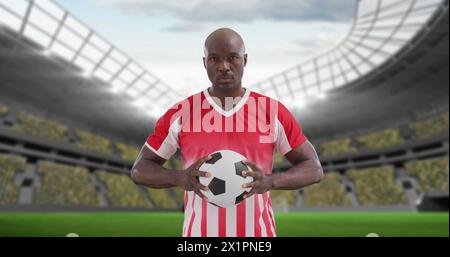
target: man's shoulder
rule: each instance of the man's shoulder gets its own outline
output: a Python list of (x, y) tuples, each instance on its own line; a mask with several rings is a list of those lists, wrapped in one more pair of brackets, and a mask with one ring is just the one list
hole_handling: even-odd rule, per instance
[(263, 99), (277, 103), (278, 103), (280, 102), (276, 99), (258, 92), (250, 90), (250, 96), (256, 98), (263, 98)]
[(203, 94), (204, 90), (203, 90), (196, 93), (190, 95), (186, 97), (178, 99), (168, 108), (171, 109), (177, 109), (182, 107), (184, 103), (185, 104), (187, 103), (192, 104), (194, 100), (195, 99), (201, 99), (201, 98)]
[[(250, 91), (250, 97), (256, 98), (255, 99), (255, 101), (260, 102), (264, 102), (267, 106), (276, 106), (278, 110), (281, 108), (283, 112), (285, 108), (285, 106), (277, 99), (254, 91)], [(261, 100), (262, 98), (262, 101)]]
[(265, 102), (268, 106), (276, 106), (278, 116), (284, 116), (289, 117), (291, 112), (286, 105), (281, 102), (281, 101), (277, 99), (254, 91), (250, 91), (250, 96), (256, 98), (256, 99), (263, 98)]

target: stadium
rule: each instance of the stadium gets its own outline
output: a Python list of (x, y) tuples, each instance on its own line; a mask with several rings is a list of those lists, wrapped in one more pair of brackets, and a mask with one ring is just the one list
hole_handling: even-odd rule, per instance
[[(386, 236), (448, 236), (449, 154), (448, 0), (357, 0), (350, 30), (342, 42), (322, 54), (258, 81), (253, 82), (249, 89), (285, 102), (302, 126), (317, 151), (326, 176), (320, 183), (297, 190), (271, 192), (279, 236), (345, 236), (364, 237), (370, 233)], [(0, 0), (0, 127), (0, 236), (65, 236), (70, 233), (86, 236), (180, 236), (183, 219), (183, 190), (179, 188), (155, 189), (135, 185), (130, 178), (130, 171), (142, 145), (161, 113), (177, 100), (188, 96), (174, 89), (149, 69), (141, 65), (104, 37), (55, 1)], [(273, 172), (284, 172), (291, 164), (275, 152)], [(183, 160), (178, 153), (163, 165), (170, 169), (183, 170)]]

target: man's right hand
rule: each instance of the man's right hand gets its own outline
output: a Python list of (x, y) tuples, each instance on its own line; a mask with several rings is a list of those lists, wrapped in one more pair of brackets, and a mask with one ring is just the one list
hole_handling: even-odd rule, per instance
[(211, 159), (213, 156), (205, 156), (192, 165), (188, 168), (179, 174), (176, 184), (182, 188), (187, 191), (193, 191), (203, 199), (208, 199), (201, 192), (200, 190), (207, 191), (210, 189), (206, 186), (202, 185), (199, 181), (199, 177), (208, 177), (212, 174), (199, 170), (203, 163)]

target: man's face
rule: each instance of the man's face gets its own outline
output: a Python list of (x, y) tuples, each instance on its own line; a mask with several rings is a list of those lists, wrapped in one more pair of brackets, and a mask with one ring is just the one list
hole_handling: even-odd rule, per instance
[(205, 47), (205, 56), (203, 59), (205, 68), (206, 68), (209, 79), (212, 82), (213, 86), (223, 89), (232, 89), (241, 85), (243, 74), (247, 61), (247, 54), (245, 54), (243, 43), (239, 39), (234, 37), (221, 36), (211, 40)]

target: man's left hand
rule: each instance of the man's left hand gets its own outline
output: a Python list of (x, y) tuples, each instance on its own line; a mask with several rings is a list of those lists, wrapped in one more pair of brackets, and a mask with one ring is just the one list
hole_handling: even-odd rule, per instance
[(272, 189), (272, 180), (271, 176), (265, 175), (256, 165), (252, 163), (247, 160), (243, 160), (242, 163), (251, 167), (252, 171), (247, 170), (242, 172), (242, 175), (245, 177), (250, 176), (254, 178), (253, 182), (243, 184), (242, 187), (245, 188), (252, 188), (248, 193), (244, 195), (244, 199), (250, 197), (254, 194), (261, 194), (266, 192)]

